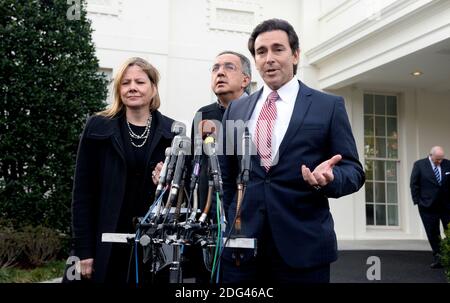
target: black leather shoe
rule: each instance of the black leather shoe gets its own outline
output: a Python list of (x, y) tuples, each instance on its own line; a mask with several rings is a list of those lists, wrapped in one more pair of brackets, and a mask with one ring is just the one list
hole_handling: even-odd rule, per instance
[(434, 269), (438, 269), (443, 268), (442, 264), (438, 261), (435, 261), (437, 262), (434, 262), (430, 264), (430, 268)]

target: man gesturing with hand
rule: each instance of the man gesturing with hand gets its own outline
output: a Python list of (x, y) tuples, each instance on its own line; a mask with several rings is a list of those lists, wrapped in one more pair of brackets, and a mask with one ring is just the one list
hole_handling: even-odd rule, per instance
[[(236, 178), (240, 170), (241, 156), (237, 138), (241, 139), (244, 130), (235, 126), (240, 124), (229, 122), (244, 121), (253, 140), (252, 150), (258, 151), (251, 156), (251, 168), (250, 177), (240, 208), (241, 227), (239, 236), (258, 239), (256, 252), (250, 249), (237, 251), (226, 247), (221, 262), (223, 282), (301, 283), (306, 282), (328, 283), (330, 278), (330, 263), (337, 259), (337, 244), (333, 221), (329, 208), (328, 198), (338, 198), (358, 191), (364, 183), (365, 176), (358, 155), (355, 142), (342, 97), (330, 95), (310, 88), (295, 77), (300, 54), (298, 37), (291, 25), (284, 20), (273, 19), (262, 22), (254, 29), (248, 41), (248, 46), (264, 84), (261, 89), (248, 97), (233, 102), (227, 107), (222, 125), (231, 124), (234, 128), (225, 127), (222, 140), (227, 148), (220, 161), (224, 192), (224, 206), (228, 222), (233, 222), (237, 212)], [(234, 225), (229, 224), (225, 233), (229, 234)], [(233, 144), (233, 150), (227, 149)]]

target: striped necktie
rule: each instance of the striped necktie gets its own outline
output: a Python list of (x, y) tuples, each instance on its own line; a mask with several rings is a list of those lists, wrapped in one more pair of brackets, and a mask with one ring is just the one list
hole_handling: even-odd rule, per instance
[(265, 167), (266, 171), (269, 171), (272, 161), (272, 135), (273, 129), (277, 116), (277, 111), (275, 102), (279, 97), (276, 91), (272, 91), (269, 95), (264, 103), (258, 118), (256, 125), (256, 145), (261, 161), (261, 165)]
[(434, 166), (434, 170), (433, 168), (435, 176), (439, 184), (441, 184), (441, 178), (439, 170), (437, 166)]

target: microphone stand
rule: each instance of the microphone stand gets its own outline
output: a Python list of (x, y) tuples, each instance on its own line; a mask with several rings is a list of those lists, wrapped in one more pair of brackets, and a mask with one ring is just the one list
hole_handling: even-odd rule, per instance
[[(250, 168), (250, 135), (247, 126), (244, 131), (243, 140), (243, 151), (241, 163), (241, 171), (237, 178), (237, 192), (236, 213), (236, 217), (234, 226), (235, 232), (233, 238), (245, 238), (245, 236), (241, 234), (241, 212), (242, 202), (245, 195), (245, 191), (247, 184), (249, 180)], [(240, 266), (240, 249), (236, 247), (235, 254), (236, 266)]]

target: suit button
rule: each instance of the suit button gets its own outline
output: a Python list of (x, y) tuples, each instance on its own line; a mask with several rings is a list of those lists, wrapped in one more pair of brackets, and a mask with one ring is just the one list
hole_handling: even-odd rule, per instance
[(266, 179), (265, 177), (265, 182), (266, 184), (270, 184), (271, 181), (269, 177), (267, 177)]

